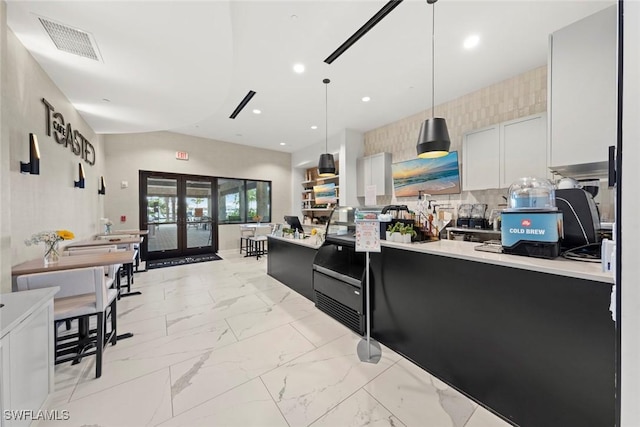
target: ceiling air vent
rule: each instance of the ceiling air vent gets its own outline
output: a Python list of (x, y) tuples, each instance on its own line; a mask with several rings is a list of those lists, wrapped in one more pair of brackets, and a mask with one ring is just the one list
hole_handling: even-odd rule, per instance
[(37, 17), (49, 35), (56, 47), (60, 50), (80, 56), (99, 61), (100, 59), (97, 47), (92, 37), (89, 33), (40, 17)]

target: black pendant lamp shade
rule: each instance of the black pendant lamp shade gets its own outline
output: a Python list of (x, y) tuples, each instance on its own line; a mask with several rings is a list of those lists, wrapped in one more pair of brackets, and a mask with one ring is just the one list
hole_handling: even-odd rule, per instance
[(329, 153), (325, 153), (320, 155), (318, 167), (318, 172), (319, 176), (331, 176), (335, 175), (335, 163), (333, 155)]
[(448, 154), (450, 147), (450, 139), (446, 122), (444, 118), (432, 118), (426, 120), (421, 127), (417, 145), (417, 153), (419, 158), (434, 158), (444, 156)]
[(435, 5), (436, 0), (427, 0), (427, 4), (433, 4), (432, 19), (432, 47), (431, 51), (432, 55), (432, 93), (431, 118), (426, 120), (421, 127), (417, 145), (417, 154), (419, 158), (435, 158), (444, 156), (448, 154), (450, 147), (450, 139), (446, 122), (444, 118), (434, 118), (435, 103), (434, 99), (435, 85)]
[(325, 85), (325, 153), (320, 155), (318, 166), (318, 175), (321, 177), (326, 177), (335, 176), (336, 171), (334, 158), (332, 154), (328, 153), (328, 87), (330, 80), (325, 78), (323, 82)]

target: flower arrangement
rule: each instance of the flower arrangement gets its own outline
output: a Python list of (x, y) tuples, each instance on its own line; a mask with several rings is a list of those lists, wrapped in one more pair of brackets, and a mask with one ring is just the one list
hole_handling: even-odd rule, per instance
[(55, 231), (43, 231), (32, 235), (30, 239), (25, 239), (25, 244), (29, 246), (43, 242), (45, 245), (45, 256), (44, 254), (45, 265), (51, 264), (57, 262), (59, 257), (58, 250), (58, 243), (63, 240), (70, 240), (75, 237), (73, 232), (66, 230), (59, 230)]
[(25, 244), (29, 246), (43, 242), (47, 245), (51, 245), (63, 240), (70, 240), (75, 237), (73, 232), (66, 230), (59, 230), (55, 231), (43, 231), (32, 235), (30, 239), (25, 240)]
[(111, 226), (113, 225), (112, 221), (108, 218), (101, 218), (101, 220), (103, 223), (105, 227), (105, 234), (110, 234), (111, 232)]
[(262, 220), (262, 216), (255, 214), (257, 215), (254, 215), (252, 219), (254, 219), (252, 220), (258, 223)]

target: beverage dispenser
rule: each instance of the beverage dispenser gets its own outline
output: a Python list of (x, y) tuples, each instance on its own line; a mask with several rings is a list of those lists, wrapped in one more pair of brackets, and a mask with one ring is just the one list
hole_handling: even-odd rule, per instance
[(502, 213), (502, 227), (501, 234), (504, 253), (544, 258), (554, 258), (560, 255), (560, 240), (562, 236), (562, 213), (558, 211), (555, 201), (555, 188), (549, 180), (538, 178), (526, 177), (518, 180), (510, 186), (508, 206)]

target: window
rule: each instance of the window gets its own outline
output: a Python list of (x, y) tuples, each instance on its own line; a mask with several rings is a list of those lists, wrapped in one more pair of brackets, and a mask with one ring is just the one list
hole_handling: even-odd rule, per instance
[(218, 181), (218, 219), (220, 223), (271, 222), (271, 181), (262, 181), (219, 178)]
[(246, 181), (247, 189), (247, 221), (252, 222), (270, 222), (271, 205), (270, 182), (266, 181)]

